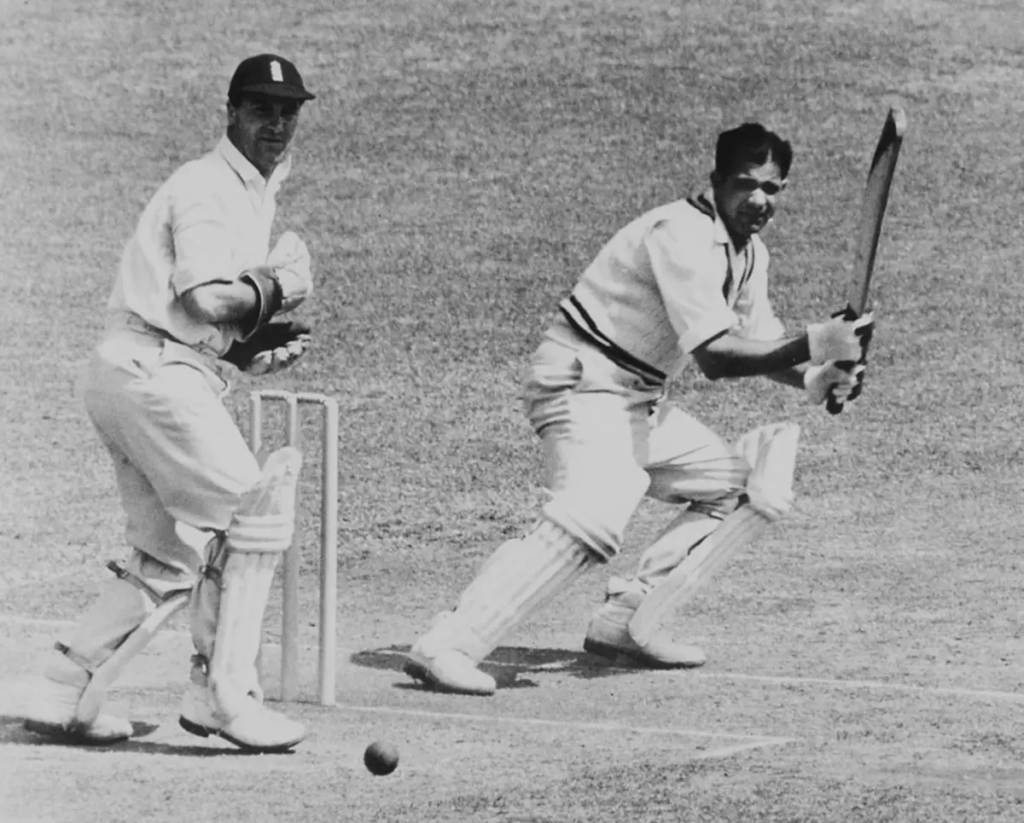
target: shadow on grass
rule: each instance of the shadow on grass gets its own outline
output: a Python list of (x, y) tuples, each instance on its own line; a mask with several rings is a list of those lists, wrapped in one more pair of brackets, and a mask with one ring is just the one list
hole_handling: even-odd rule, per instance
[(66, 735), (49, 735), (33, 732), (24, 728), (22, 718), (9, 715), (0, 715), (0, 744), (48, 747), (60, 747), (71, 748), (84, 752), (108, 752), (199, 757), (240, 756), (258, 755), (258, 752), (243, 751), (227, 743), (222, 747), (216, 747), (206, 744), (190, 745), (156, 739), (146, 740), (160, 728), (157, 724), (132, 721), (133, 737), (127, 741), (105, 745), (84, 744)]
[[(630, 667), (612, 663), (585, 652), (559, 649), (520, 647), (499, 647), (479, 667), (494, 678), (499, 689), (535, 688), (539, 685), (531, 675), (558, 674), (587, 680), (603, 677), (630, 670)], [(356, 652), (348, 659), (355, 665), (373, 669), (403, 672), (409, 645), (393, 645), (384, 647)], [(411, 680), (406, 683), (397, 683), (394, 688), (408, 690), (431, 690), (426, 686)]]

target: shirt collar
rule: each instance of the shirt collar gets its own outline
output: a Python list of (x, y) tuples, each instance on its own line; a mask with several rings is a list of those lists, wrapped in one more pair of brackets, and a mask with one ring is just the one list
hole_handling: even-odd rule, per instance
[(253, 184), (261, 187), (265, 186), (269, 191), (276, 191), (290, 172), (292, 160), (291, 153), (287, 153), (283, 161), (274, 169), (269, 180), (265, 181), (258, 169), (251, 163), (225, 135), (221, 139), (218, 144), (216, 150), (239, 176), (247, 186)]
[(699, 209), (703, 211), (709, 210), (714, 221), (714, 230), (713, 241), (717, 244), (725, 245), (731, 248), (732, 244), (731, 238), (727, 229), (718, 212), (714, 196), (714, 192), (713, 188), (709, 187), (704, 190), (692, 198)]
[(745, 254), (757, 235), (751, 235), (743, 246), (737, 248), (734, 244), (731, 236), (724, 222), (718, 212), (713, 189), (710, 187), (690, 198), (699, 209), (706, 212), (709, 208), (714, 220), (713, 242), (720, 245), (724, 245), (732, 255)]

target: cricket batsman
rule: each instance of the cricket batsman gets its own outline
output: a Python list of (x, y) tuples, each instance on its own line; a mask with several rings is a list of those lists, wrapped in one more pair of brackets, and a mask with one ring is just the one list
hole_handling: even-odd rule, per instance
[(313, 99), (294, 64), (275, 54), (260, 54), (241, 61), (228, 86), (226, 133), (213, 150), (176, 170), (147, 204), (124, 251), (109, 303), (109, 323), (87, 366), (82, 388), (87, 412), (112, 459), (132, 552), (93, 604), (57, 643), (23, 721), (26, 729), (72, 743), (109, 745), (131, 737), (132, 723), (104, 710), (105, 691), (173, 613), (190, 604), (194, 657), (179, 724), (197, 736), (217, 735), (250, 752), (286, 752), (304, 739), (304, 725), (264, 706), (255, 666), (264, 611), (275, 566), (293, 536), (300, 455), (294, 448), (280, 449), (258, 462), (222, 402), (231, 366), (259, 376), (286, 368), (304, 354), (312, 340), (307, 326), (277, 319), (299, 306), (312, 292), (310, 252), (296, 234), (287, 231), (270, 247), (277, 194), (291, 167), (290, 147), (304, 102)]
[(802, 334), (787, 336), (768, 299), (768, 251), (758, 234), (773, 217), (793, 160), (790, 144), (758, 123), (747, 123), (718, 135), (709, 188), (697, 195), (653, 209), (626, 225), (604, 246), (567, 297), (532, 358), (522, 387), (526, 416), (540, 440), (549, 498), (529, 532), (500, 546), (461, 595), (455, 608), (440, 614), (409, 651), (405, 672), (436, 690), (489, 696), (497, 683), (477, 667), (518, 623), (561, 591), (586, 568), (612, 560), (620, 551), (624, 529), (644, 496), (680, 506), (679, 514), (643, 554), (631, 579), (610, 578), (605, 603), (592, 615), (583, 648), (605, 658), (649, 668), (693, 668), (706, 662), (702, 649), (674, 642), (661, 625), (716, 565), (790, 511), (798, 426), (786, 423), (759, 426), (732, 445), (682, 408), (666, 404), (666, 386), (691, 360), (711, 380), (762, 375), (805, 392), (812, 403), (823, 404), (830, 392), (840, 401), (856, 398), (863, 376), (862, 353), (874, 323), (870, 314), (852, 321), (841, 315), (808, 326)]

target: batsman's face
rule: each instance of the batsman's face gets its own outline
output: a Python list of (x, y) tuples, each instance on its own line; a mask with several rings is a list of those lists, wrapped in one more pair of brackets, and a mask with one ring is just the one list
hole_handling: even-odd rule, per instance
[(227, 107), (228, 121), (227, 135), (231, 141), (248, 160), (267, 178), (284, 158), (295, 132), (298, 123), (301, 101), (263, 96), (245, 96), (236, 107), (229, 102)]
[(718, 211), (736, 246), (743, 246), (751, 236), (761, 231), (774, 216), (778, 199), (787, 184), (778, 166), (772, 159), (762, 164), (746, 164), (723, 179), (715, 173), (711, 174)]

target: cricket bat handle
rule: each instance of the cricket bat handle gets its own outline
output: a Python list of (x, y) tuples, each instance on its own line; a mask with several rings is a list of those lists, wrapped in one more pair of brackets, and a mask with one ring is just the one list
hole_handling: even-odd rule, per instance
[[(852, 371), (855, 366), (859, 364), (866, 364), (867, 351), (872, 337), (872, 326), (863, 333), (862, 348), (862, 354), (859, 361), (837, 361), (836, 366), (848, 372)], [(834, 391), (830, 391), (826, 400), (826, 408), (830, 414), (837, 415), (843, 411), (845, 404), (834, 396)], [(853, 307), (848, 305), (842, 314), (847, 319), (855, 319), (861, 314)], [(858, 384), (851, 392), (848, 399), (852, 400), (859, 396), (862, 386)]]
[[(826, 400), (826, 407), (828, 412), (832, 415), (840, 414), (844, 408), (844, 402), (840, 401), (835, 397), (834, 393), (831, 389)], [(851, 371), (855, 364), (851, 361), (842, 361), (835, 364), (847, 371)]]

